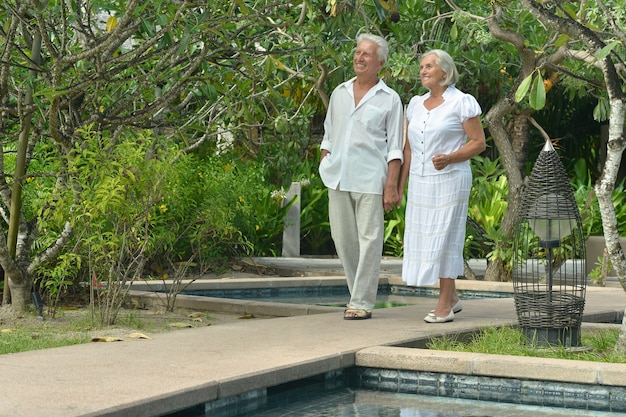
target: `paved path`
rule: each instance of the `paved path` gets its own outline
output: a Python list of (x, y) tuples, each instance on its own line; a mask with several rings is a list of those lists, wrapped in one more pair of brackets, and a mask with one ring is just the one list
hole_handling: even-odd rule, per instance
[[(465, 300), (463, 312), (451, 323), (434, 325), (423, 323), (422, 318), (433, 306), (433, 299), (422, 299), (418, 305), (375, 310), (372, 320), (358, 321), (344, 321), (340, 309), (333, 309), (327, 313), (262, 320), (246, 320), (210, 327), (197, 328), (159, 334), (152, 340), (135, 340), (131, 342), (97, 343), (0, 356), (0, 417), (40, 417), (109, 416), (150, 417), (162, 415), (202, 403), (354, 365), (357, 351), (380, 346), (416, 345), (429, 336), (451, 332), (472, 331), (479, 327), (516, 323), (513, 299)], [(620, 317), (626, 303), (625, 292), (611, 288), (589, 288), (585, 313), (593, 320), (614, 319)], [(481, 292), (497, 284), (476, 282)]]

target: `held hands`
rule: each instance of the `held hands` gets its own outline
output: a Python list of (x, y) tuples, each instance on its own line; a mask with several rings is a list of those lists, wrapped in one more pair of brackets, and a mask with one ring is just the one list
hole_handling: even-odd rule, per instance
[(396, 187), (386, 187), (383, 191), (383, 203), (384, 209), (388, 212), (392, 210), (395, 206), (400, 207), (400, 198)]

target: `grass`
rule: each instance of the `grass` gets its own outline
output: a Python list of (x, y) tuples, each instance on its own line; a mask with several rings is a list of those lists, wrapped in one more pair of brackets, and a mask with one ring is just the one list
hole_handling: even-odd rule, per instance
[(626, 363), (626, 354), (620, 354), (614, 351), (619, 334), (619, 329), (615, 328), (598, 330), (582, 330), (582, 345), (587, 349), (571, 349), (561, 346), (539, 348), (531, 346), (521, 330), (513, 327), (491, 327), (479, 331), (470, 341), (460, 341), (454, 336), (446, 336), (434, 339), (427, 345), (428, 349), (467, 352), (521, 356), (566, 359), (586, 361), (617, 363)]
[(41, 349), (47, 349), (85, 343), (89, 342), (90, 338), (88, 335), (79, 333), (67, 335), (45, 329), (35, 332), (29, 329), (20, 327), (0, 333), (0, 354), (15, 353)]
[(10, 319), (5, 316), (0, 322), (0, 354), (5, 354), (67, 346), (92, 342), (94, 338), (109, 337), (127, 339), (130, 334), (137, 332), (148, 335), (189, 327), (198, 327), (217, 323), (216, 319), (205, 312), (191, 316), (189, 312), (183, 311), (172, 313), (157, 312), (145, 310), (122, 309), (114, 326), (99, 326), (97, 314), (93, 319), (89, 308), (71, 308), (59, 310), (54, 317), (45, 316), (45, 320), (28, 313), (23, 317)]

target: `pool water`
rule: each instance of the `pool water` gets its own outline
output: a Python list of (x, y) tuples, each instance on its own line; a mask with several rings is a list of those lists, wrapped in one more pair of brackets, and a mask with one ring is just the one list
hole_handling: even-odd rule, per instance
[(341, 388), (321, 393), (310, 387), (308, 390), (297, 393), (292, 392), (269, 399), (267, 405), (264, 409), (237, 415), (240, 417), (529, 417), (573, 417), (578, 416), (595, 417), (623, 416), (623, 414), (593, 411), (499, 403), (408, 394), (383, 392), (359, 389)]
[[(281, 303), (302, 304), (344, 307), (350, 298), (347, 286), (338, 286), (261, 288), (234, 289), (230, 290), (214, 289), (184, 291), (180, 294), (200, 296)], [(438, 290), (429, 288), (381, 285), (378, 290), (376, 308), (385, 308), (418, 304), (420, 298), (438, 298)], [(464, 299), (511, 298), (512, 294), (492, 292), (459, 291), (460, 296)]]
[[(217, 404), (201, 406), (172, 415), (168, 417), (523, 417), (576, 417), (625, 416), (621, 413), (493, 402), (382, 391), (358, 388), (348, 383), (325, 385), (326, 383), (308, 383), (295, 387), (293, 382), (284, 384), (280, 387), (268, 387), (266, 396), (245, 398), (240, 405), (236, 399), (217, 400)], [(203, 290), (184, 293), (210, 297), (306, 304), (331, 305), (344, 305), (349, 299), (347, 287), (268, 288), (232, 290)], [(430, 288), (380, 286), (377, 300), (377, 309), (418, 303), (420, 297), (437, 297), (438, 293)], [(463, 299), (506, 298), (513, 294), (477, 292), (468, 291), (460, 294)]]

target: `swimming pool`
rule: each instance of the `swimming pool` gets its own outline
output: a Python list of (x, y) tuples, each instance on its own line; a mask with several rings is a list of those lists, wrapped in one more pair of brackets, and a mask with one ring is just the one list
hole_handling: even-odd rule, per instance
[[(346, 284), (340, 285), (300, 286), (280, 286), (272, 287), (262, 286), (247, 288), (212, 288), (187, 290), (180, 293), (184, 295), (190, 295), (219, 298), (295, 304), (309, 304), (325, 306), (344, 306), (349, 300), (349, 292)], [(426, 287), (411, 287), (398, 285), (384, 284), (379, 286), (377, 298), (377, 304), (374, 308), (383, 308), (416, 304), (418, 298), (437, 298), (439, 289)], [(459, 290), (459, 295), (464, 299), (505, 298), (513, 298), (513, 293), (481, 291)]]
[(425, 395), (380, 392), (364, 390), (355, 390), (344, 388), (321, 394), (315, 399), (304, 398), (298, 401), (270, 405), (265, 409), (239, 415), (242, 417), (319, 417), (323, 416), (360, 417), (513, 417), (563, 417), (584, 416), (588, 417), (617, 416), (622, 414), (583, 410), (563, 409), (552, 407), (532, 406), (484, 402), (484, 401), (430, 397)]
[(495, 402), (394, 392), (388, 392), (350, 387), (339, 380), (319, 382), (306, 380), (268, 389), (267, 396), (258, 401), (254, 401), (254, 395), (241, 397), (242, 403), (231, 401), (207, 405), (205, 410), (189, 410), (188, 414), (177, 413), (175, 417), (504, 417), (573, 417), (577, 416), (596, 417), (623, 416), (623, 413), (545, 406)]

